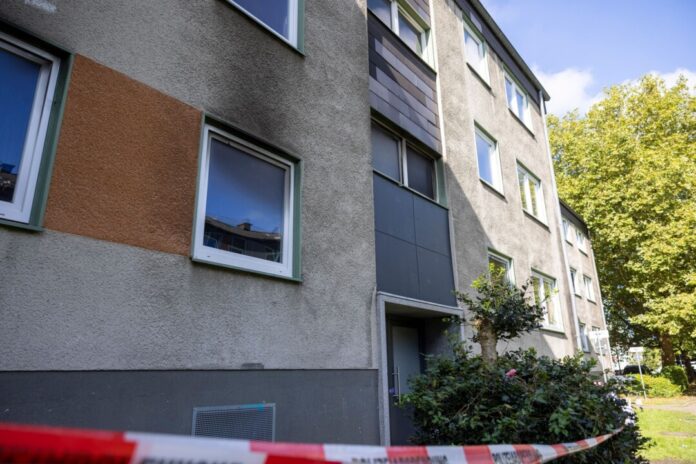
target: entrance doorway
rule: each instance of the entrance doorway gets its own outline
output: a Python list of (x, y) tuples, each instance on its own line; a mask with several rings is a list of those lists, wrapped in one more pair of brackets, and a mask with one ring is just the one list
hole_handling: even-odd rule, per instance
[(423, 330), (422, 321), (403, 318), (387, 318), (387, 346), (389, 381), (389, 401), (390, 435), (392, 445), (409, 445), (409, 439), (415, 432), (411, 419), (411, 410), (399, 406), (401, 396), (411, 391), (409, 379), (422, 373), (425, 367), (423, 354), (424, 350)]

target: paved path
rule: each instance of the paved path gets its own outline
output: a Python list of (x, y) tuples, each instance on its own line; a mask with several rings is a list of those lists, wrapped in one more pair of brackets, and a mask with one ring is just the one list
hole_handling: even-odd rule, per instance
[(686, 397), (686, 399), (681, 399), (673, 401), (666, 400), (665, 402), (653, 403), (649, 401), (642, 406), (646, 409), (657, 409), (674, 411), (687, 412), (696, 415), (696, 397)]

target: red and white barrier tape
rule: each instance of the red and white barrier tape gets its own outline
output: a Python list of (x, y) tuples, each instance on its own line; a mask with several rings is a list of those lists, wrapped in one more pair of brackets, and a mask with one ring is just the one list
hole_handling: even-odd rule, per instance
[(377, 446), (277, 443), (253, 441), (219, 439), (127, 432), (112, 432), (0, 424), (0, 463), (20, 463), (139, 464), (244, 464), (283, 463), (298, 464), (334, 462), (381, 463), (539, 464), (594, 447), (621, 431), (569, 443), (550, 445), (509, 445), (381, 447)]

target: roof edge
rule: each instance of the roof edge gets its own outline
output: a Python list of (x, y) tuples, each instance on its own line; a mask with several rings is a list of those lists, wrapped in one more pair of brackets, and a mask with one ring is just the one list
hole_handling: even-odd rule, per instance
[(495, 36), (500, 40), (502, 44), (508, 51), (512, 57), (512, 58), (537, 88), (541, 90), (544, 101), (549, 101), (551, 97), (521, 56), (483, 5), (480, 0), (468, 0), (475, 10), (490, 27)]

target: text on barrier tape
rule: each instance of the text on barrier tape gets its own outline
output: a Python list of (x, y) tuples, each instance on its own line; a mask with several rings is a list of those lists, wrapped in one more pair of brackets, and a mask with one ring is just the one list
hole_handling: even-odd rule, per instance
[(280, 463), (297, 464), (321, 463), (407, 464), (540, 464), (597, 446), (622, 430), (618, 429), (609, 434), (568, 443), (550, 445), (524, 444), (520, 445), (426, 446), (381, 447), (377, 446), (282, 443), (208, 438), (128, 432), (106, 432), (87, 430), (0, 424), (0, 463), (35, 464), (53, 463), (98, 464), (272, 464)]

